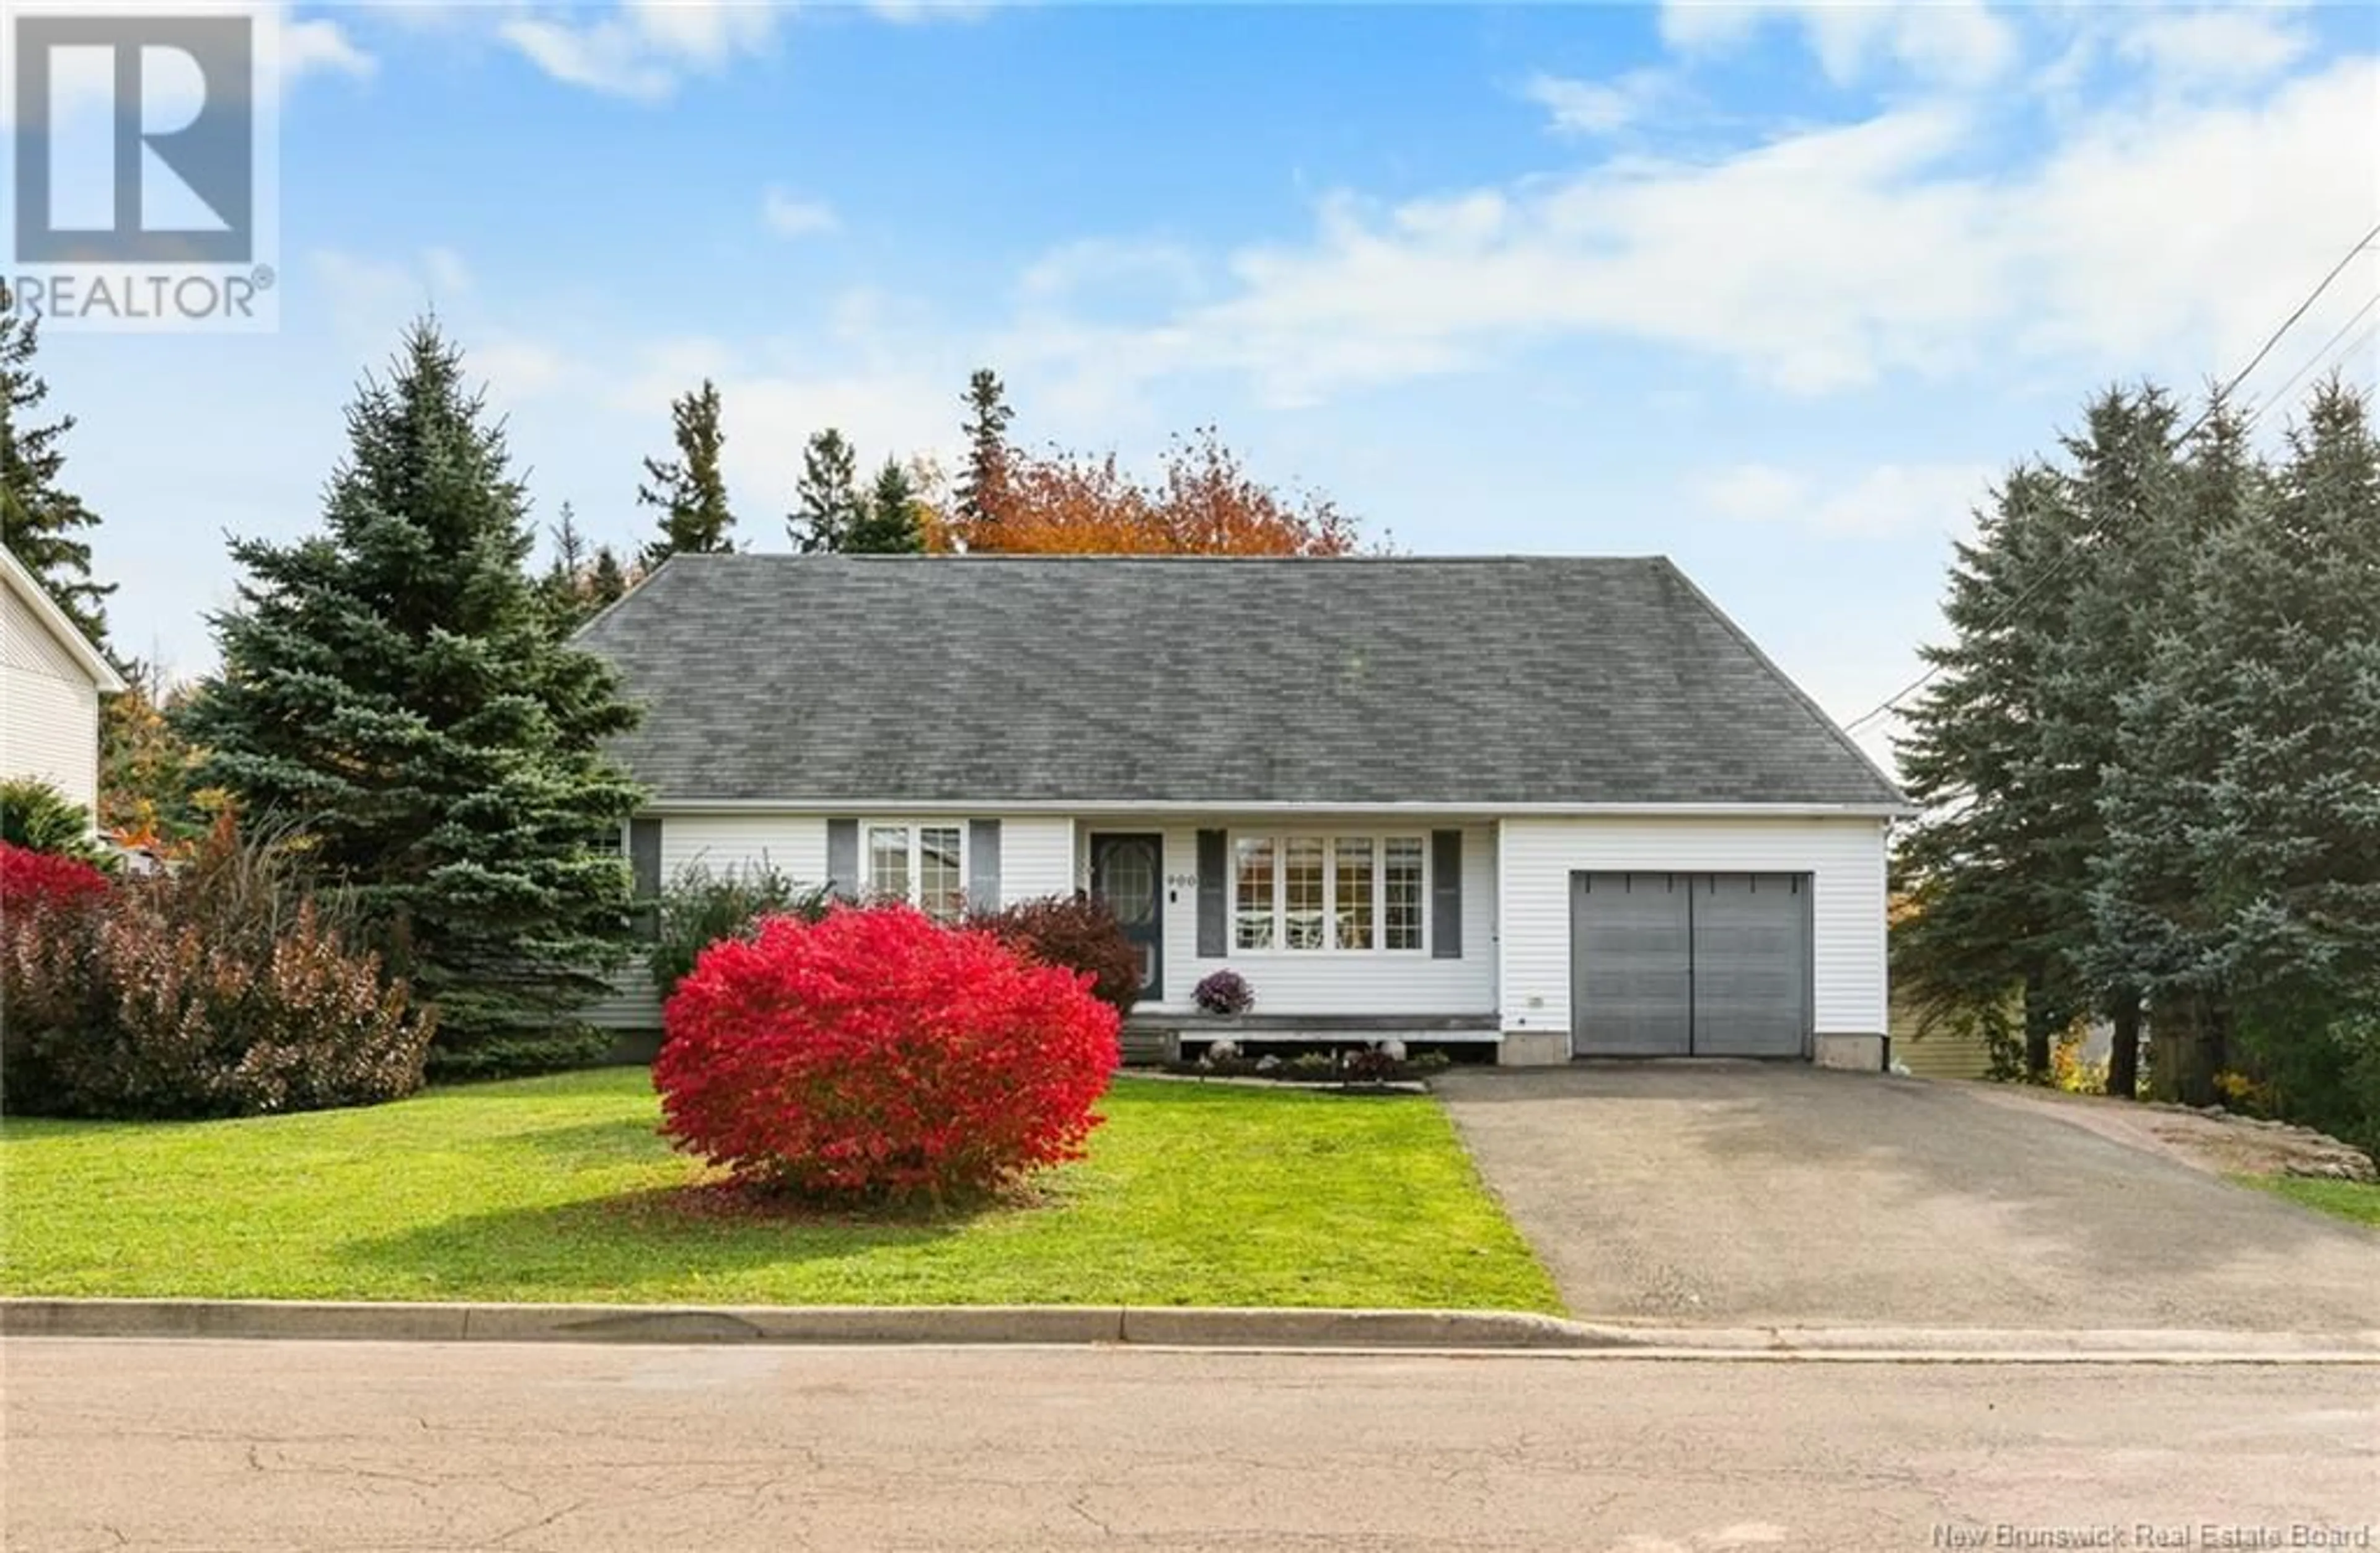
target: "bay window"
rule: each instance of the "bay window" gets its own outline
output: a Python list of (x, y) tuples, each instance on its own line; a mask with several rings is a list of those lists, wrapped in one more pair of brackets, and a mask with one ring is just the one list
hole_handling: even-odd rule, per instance
[(1424, 946), (1423, 920), (1427, 848), (1422, 837), (1242, 834), (1232, 838), (1232, 941), (1235, 950), (1338, 951), (1419, 951)]

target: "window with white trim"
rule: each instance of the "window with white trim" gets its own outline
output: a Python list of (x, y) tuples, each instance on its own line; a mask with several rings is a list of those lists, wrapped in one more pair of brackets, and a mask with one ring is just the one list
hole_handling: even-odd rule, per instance
[(871, 899), (906, 901), (941, 919), (953, 919), (963, 914), (966, 905), (964, 825), (956, 823), (901, 822), (868, 822), (862, 825), (866, 894)]
[(1310, 952), (1419, 951), (1424, 946), (1427, 848), (1422, 837), (1235, 833), (1232, 839), (1232, 942), (1235, 949)]

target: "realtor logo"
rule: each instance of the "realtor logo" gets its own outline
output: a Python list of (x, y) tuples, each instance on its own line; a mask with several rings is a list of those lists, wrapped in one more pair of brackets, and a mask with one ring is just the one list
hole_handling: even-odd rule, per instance
[(18, 12), (7, 20), (6, 118), (12, 143), (14, 273), (5, 276), (15, 306), (66, 324), (119, 328), (259, 327), (259, 294), (273, 287), (272, 126), (271, 18), (261, 12), (217, 3), (201, 9), (132, 14), (119, 8)]

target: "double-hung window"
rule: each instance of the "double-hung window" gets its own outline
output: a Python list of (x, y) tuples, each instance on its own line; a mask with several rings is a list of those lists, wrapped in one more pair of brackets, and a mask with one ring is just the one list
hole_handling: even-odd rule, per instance
[(937, 917), (950, 920), (962, 914), (965, 907), (964, 826), (957, 823), (868, 822), (864, 826), (866, 894), (871, 899), (906, 901)]
[(1241, 833), (1232, 840), (1232, 942), (1236, 950), (1336, 951), (1417, 951), (1424, 948), (1423, 916), (1427, 895), (1425, 840), (1420, 837)]

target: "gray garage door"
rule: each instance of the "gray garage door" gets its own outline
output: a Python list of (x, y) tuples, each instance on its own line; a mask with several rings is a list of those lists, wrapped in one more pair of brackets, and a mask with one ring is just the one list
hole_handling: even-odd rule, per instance
[(1572, 1043), (1577, 1055), (1797, 1057), (1806, 1054), (1811, 1022), (1810, 878), (1798, 874), (1597, 873), (1572, 875)]

